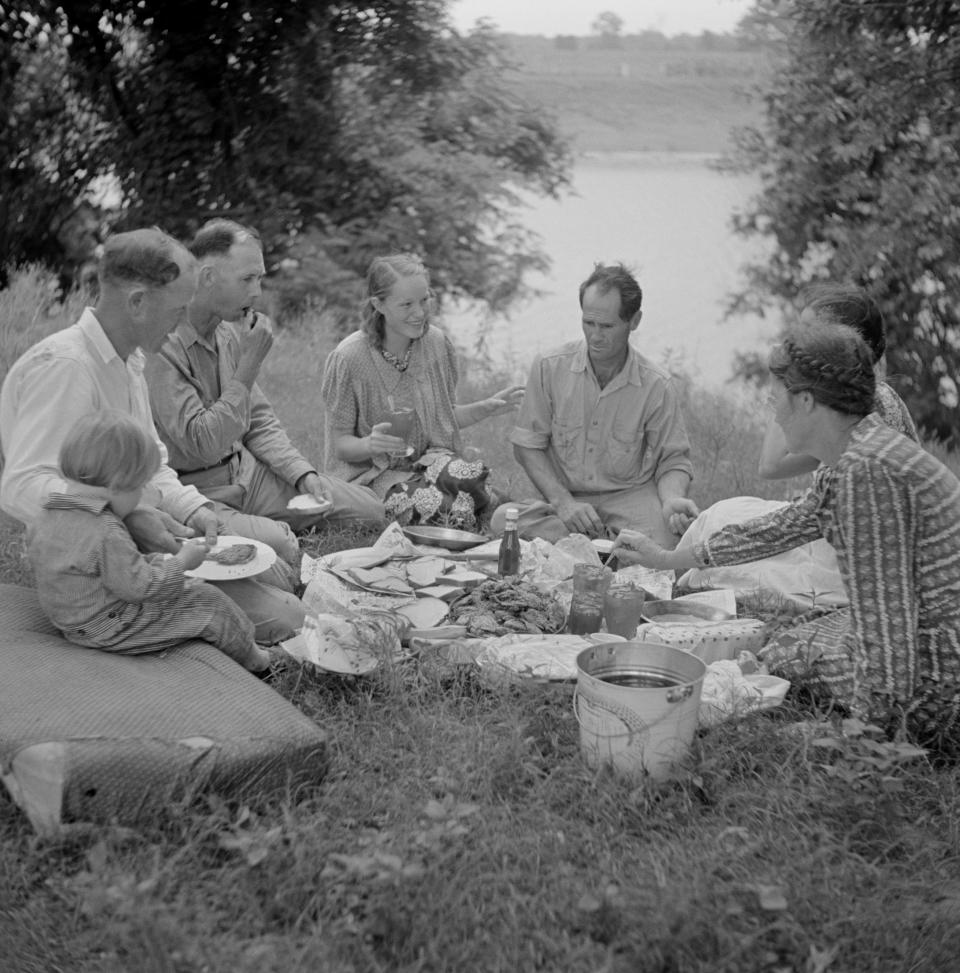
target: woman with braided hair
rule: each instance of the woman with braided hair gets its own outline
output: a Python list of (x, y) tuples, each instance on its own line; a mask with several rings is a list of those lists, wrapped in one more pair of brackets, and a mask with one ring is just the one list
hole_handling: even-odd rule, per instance
[(874, 413), (875, 381), (871, 351), (854, 330), (834, 324), (795, 328), (771, 354), (772, 409), (790, 452), (812, 455), (821, 464), (807, 493), (792, 503), (756, 519), (726, 527), (688, 548), (666, 551), (638, 532), (622, 530), (615, 547), (621, 562), (662, 569), (742, 563), (781, 553), (822, 536), (835, 548), (850, 607), (817, 617), (801, 616), (796, 626), (776, 636), (763, 651), (770, 668), (790, 678), (815, 679), (850, 714), (882, 724), (891, 735), (903, 727), (915, 741), (947, 753), (960, 754), (960, 484), (954, 474), (911, 439), (889, 427)]
[[(916, 426), (905, 404), (893, 388), (886, 383), (886, 329), (881, 309), (865, 290), (852, 284), (840, 283), (820, 283), (804, 290), (801, 296), (800, 325), (846, 325), (855, 329), (867, 344), (872, 356), (876, 385), (874, 410), (887, 425), (919, 442)], [(813, 456), (792, 453), (787, 450), (782, 433), (776, 423), (771, 423), (766, 431), (759, 463), (759, 474), (766, 479), (784, 479), (816, 470), (817, 461)]]

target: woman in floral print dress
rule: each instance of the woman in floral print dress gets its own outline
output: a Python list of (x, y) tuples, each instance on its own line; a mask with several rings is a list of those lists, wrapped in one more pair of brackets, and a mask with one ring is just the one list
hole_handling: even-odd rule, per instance
[[(360, 330), (346, 337), (327, 358), (321, 387), (325, 405), (325, 472), (348, 481), (370, 486), (384, 501), (387, 516), (402, 523), (438, 520), (472, 529), (491, 500), (485, 483), (490, 472), (480, 460), (462, 457), (461, 428), (515, 408), (523, 397), (523, 386), (512, 386), (488, 398), (468, 404), (457, 404), (458, 365), (455, 349), (446, 334), (430, 324), (432, 301), (428, 272), (419, 258), (409, 253), (375, 258), (369, 269)], [(393, 434), (386, 415), (401, 407), (412, 408), (416, 418), (411, 432), (402, 438)]]
[(840, 705), (855, 716), (881, 724), (892, 735), (902, 728), (916, 741), (942, 752), (960, 753), (960, 484), (954, 474), (916, 443), (873, 415), (876, 383), (869, 348), (852, 329), (835, 325), (798, 326), (771, 354), (772, 406), (790, 452), (813, 455), (821, 464), (811, 488), (800, 499), (768, 515), (724, 528), (688, 550), (665, 551), (637, 531), (622, 530), (616, 544), (621, 562), (663, 569), (680, 569), (747, 562), (782, 552), (822, 536), (834, 546), (850, 603), (849, 608), (808, 620), (774, 637), (763, 652), (771, 668), (791, 678), (817, 678)]

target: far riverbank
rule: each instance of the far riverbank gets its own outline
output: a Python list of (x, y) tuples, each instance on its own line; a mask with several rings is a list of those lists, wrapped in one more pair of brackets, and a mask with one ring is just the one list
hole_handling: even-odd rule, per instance
[(752, 317), (724, 318), (728, 296), (742, 285), (741, 266), (763, 254), (759, 244), (734, 235), (729, 224), (734, 210), (745, 205), (759, 185), (753, 177), (727, 173), (713, 167), (717, 154), (701, 152), (636, 152), (585, 153), (574, 163), (573, 194), (558, 201), (531, 198), (520, 219), (541, 237), (552, 266), (549, 273), (528, 281), (542, 293), (510, 314), (484, 321), (479, 310), (461, 308), (447, 315), (448, 326), (461, 347), (472, 349), (481, 338), (493, 363), (524, 377), (535, 354), (579, 336), (578, 286), (596, 262), (623, 261), (636, 272), (644, 291), (644, 317), (633, 341), (650, 359), (682, 369), (707, 385), (719, 386), (730, 377), (734, 351), (759, 350), (776, 335), (777, 322)]

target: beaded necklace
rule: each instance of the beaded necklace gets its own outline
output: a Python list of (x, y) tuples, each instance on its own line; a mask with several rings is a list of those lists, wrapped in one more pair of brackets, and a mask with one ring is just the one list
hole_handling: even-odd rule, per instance
[(402, 356), (395, 355), (384, 347), (380, 349), (382, 357), (398, 371), (402, 372), (406, 371), (409, 365), (412, 348), (412, 344), (410, 344)]

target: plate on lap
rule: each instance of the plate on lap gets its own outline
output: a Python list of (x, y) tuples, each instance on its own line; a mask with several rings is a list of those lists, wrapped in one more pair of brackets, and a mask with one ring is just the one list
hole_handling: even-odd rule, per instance
[(220, 581), (241, 579), (259, 574), (273, 565), (277, 558), (276, 552), (265, 543), (252, 539), (235, 535), (220, 535), (217, 540), (217, 545), (207, 554), (222, 554), (230, 548), (244, 548), (236, 554), (248, 553), (251, 546), (254, 550), (253, 556), (241, 563), (231, 564), (218, 563), (214, 560), (205, 560), (199, 567), (183, 572), (188, 576), (210, 581)]
[(321, 513), (331, 508), (333, 504), (331, 500), (320, 500), (310, 494), (300, 494), (288, 500), (287, 509), (294, 513), (311, 515)]

